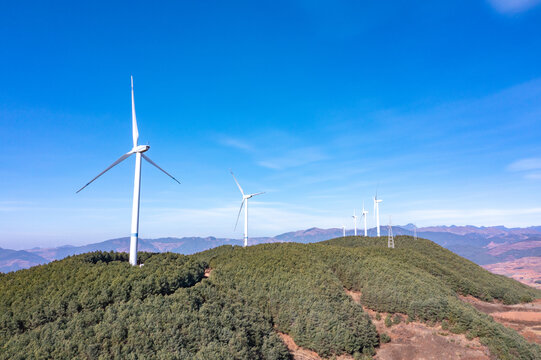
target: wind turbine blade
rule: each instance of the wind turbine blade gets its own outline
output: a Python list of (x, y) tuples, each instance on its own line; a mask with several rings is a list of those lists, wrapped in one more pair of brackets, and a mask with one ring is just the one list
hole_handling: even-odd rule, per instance
[(180, 184), (180, 182), (174, 177), (168, 173), (163, 169), (160, 167), (155, 163), (147, 156), (143, 154), (141, 154), (142, 157), (151, 164), (173, 179), (175, 181)]
[(136, 118), (136, 115), (134, 101), (134, 95), (133, 80), (133, 76), (131, 76), (131, 90), (132, 110), (132, 129), (133, 143), (133, 147), (136, 147), (137, 145), (139, 135), (138, 130)]
[(264, 192), (258, 192), (260, 193), (251, 194), (249, 195), (253, 197), (259, 195), (266, 193)]
[(244, 194), (243, 190), (240, 185), (233, 173), (231, 169), (230, 171), (242, 195), (244, 196)]
[(236, 230), (236, 226), (237, 227), (240, 216), (245, 200), (244, 198), (243, 201), (242, 200), (241, 204), (238, 214), (234, 230)]
[(75, 192), (78, 193), (93, 182), (94, 181), (106, 172), (123, 161), (131, 155), (132, 155), (131, 151), (130, 153), (127, 153), (122, 156), (107, 168), (95, 177), (89, 182), (77, 191)]

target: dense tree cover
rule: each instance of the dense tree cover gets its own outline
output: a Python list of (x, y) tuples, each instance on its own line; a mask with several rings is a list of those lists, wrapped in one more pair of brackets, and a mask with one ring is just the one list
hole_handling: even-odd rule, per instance
[[(395, 249), (401, 249), (401, 251), (384, 250), (381, 254), (382, 248), (387, 248), (387, 239), (383, 237), (378, 238), (370, 237), (347, 237), (334, 239), (319, 243), (324, 244), (347, 247), (364, 248), (376, 248), (376, 252), (393, 261), (410, 264), (433, 275), (443, 282), (456, 292), (463, 295), (471, 295), (485, 301), (500, 300), (507, 304), (515, 304), (521, 302), (529, 302), (540, 296), (540, 292), (514, 280), (500, 275), (493, 274), (474, 263), (461, 257), (429, 240), (419, 238), (416, 240), (409, 236), (395, 236)], [(368, 254), (369, 249), (365, 249), (363, 253)]]
[(322, 261), (310, 247), (299, 244), (271, 244), (243, 249), (220, 256), (211, 261), (211, 266), (215, 268), (214, 281), (222, 286), (234, 288), (243, 293), (247, 301), (271, 315), (278, 330), (287, 333), (293, 337), (298, 345), (312, 349), (322, 356), (346, 353), (352, 354), (364, 352), (372, 353), (374, 347), (378, 345), (378, 335), (367, 314), (346, 295), (342, 284), (326, 263)]
[(98, 252), (81, 255), (3, 276), (0, 281), (0, 314), (0, 359), (48, 358), (71, 359), (75, 358), (96, 359), (124, 358), (191, 359), (289, 359), (289, 353), (273, 330), (271, 319), (255, 309), (247, 307), (238, 292), (230, 289), (219, 289), (206, 280), (200, 282), (207, 264), (203, 261), (176, 254), (139, 254), (144, 267), (130, 267), (125, 254), (105, 253)]
[[(386, 239), (354, 237), (336, 239), (318, 244), (266, 244), (246, 248), (225, 246), (189, 256), (170, 254), (140, 254), (144, 267), (129, 267), (126, 254), (96, 252), (72, 257), (45, 265), (0, 276), (0, 359), (47, 358), (66, 358), (104, 359), (115, 358), (202, 359), (290, 359), (287, 349), (276, 334), (277, 330), (290, 334), (298, 345), (311, 349), (326, 357), (348, 353), (358, 357), (372, 353), (381, 341), (372, 322), (359, 305), (344, 293), (344, 288), (360, 291), (362, 304), (377, 311), (407, 314), (407, 318), (430, 322), (443, 321), (451, 332), (464, 332), (469, 337), (478, 337), (500, 359), (541, 359), (540, 347), (527, 342), (515, 332), (502, 326), (459, 299), (456, 294), (471, 295), (487, 300), (498, 299), (510, 304), (541, 297), (539, 292), (512, 280), (491, 274), (478, 266), (426, 240), (400, 236), (395, 239), (395, 249), (386, 249)], [(202, 278), (206, 267), (214, 269), (209, 279)]]

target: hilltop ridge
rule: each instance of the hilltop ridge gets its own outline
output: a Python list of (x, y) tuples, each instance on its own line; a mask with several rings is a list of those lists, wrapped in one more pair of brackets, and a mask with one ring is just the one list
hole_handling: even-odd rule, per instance
[[(429, 324), (446, 322), (450, 331), (478, 340), (492, 355), (501, 359), (536, 359), (541, 357), (541, 349), (461, 300), (458, 295), (513, 304), (541, 297), (540, 292), (507, 278), (493, 274), (428, 240), (397, 235), (394, 249), (387, 249), (385, 238), (344, 237), (313, 244), (285, 243), (264, 244), (250, 247), (223, 246), (188, 256), (169, 253), (159, 254), (142, 253), (140, 258), (146, 264), (141, 268), (128, 266), (126, 254), (96, 252), (74, 256), (26, 270), (0, 275), (0, 321), (0, 359), (17, 359), (29, 355), (37, 359), (49, 356), (60, 358), (122, 358), (128, 356), (151, 358), (211, 359), (289, 359), (291, 355), (277, 332), (287, 334), (299, 346), (326, 358), (337, 355), (368, 359), (377, 354), (383, 336), (363, 307), (371, 311), (403, 314), (408, 320)], [(343, 289), (361, 293), (359, 306)]]

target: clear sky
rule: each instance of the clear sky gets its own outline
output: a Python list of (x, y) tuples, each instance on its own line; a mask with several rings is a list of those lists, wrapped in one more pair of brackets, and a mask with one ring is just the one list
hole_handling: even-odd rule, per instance
[(372, 197), (379, 188), (382, 224), (392, 215), (394, 224), (445, 225), (457, 224), (522, 226), (541, 225), (541, 4), (534, 0), (402, 1), (204, 1), (141, 2), (13, 1), (0, 4), (0, 247), (17, 248), (89, 243), (130, 234), (134, 158), (129, 158), (76, 196), (76, 190), (131, 148), (130, 75), (135, 77), (135, 98), (141, 143), (151, 145), (148, 156), (183, 182), (179, 186), (150, 165), (143, 163), (140, 234), (144, 239), (162, 236), (209, 236), (242, 237), (242, 226), (233, 231), (241, 197), (227, 169), (232, 168), (246, 192), (267, 191), (250, 204), (250, 236), (264, 236), (311, 227), (352, 227), (351, 213), (365, 204), (369, 211), (369, 223), (373, 226)]

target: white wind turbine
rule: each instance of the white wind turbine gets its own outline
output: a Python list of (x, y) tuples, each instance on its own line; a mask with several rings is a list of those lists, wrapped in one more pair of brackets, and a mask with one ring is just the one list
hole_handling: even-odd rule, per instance
[(237, 180), (232, 171), (230, 170), (231, 173), (242, 195), (242, 200), (237, 219), (235, 226), (235, 230), (236, 230), (242, 209), (245, 203), (246, 203), (245, 211), (244, 232), (244, 245), (242, 246), (246, 247), (248, 243), (248, 199), (261, 194), (263, 194), (266, 192), (262, 192), (251, 194), (246, 195)]
[(357, 236), (357, 220), (356, 211), (354, 208), (354, 213), (352, 217), (354, 220), (354, 235)]
[(343, 238), (344, 236), (345, 238), (346, 234), (345, 226), (342, 226), (343, 234)]
[(134, 154), (136, 154), (134, 188), (133, 196), (132, 217), (130, 243), (129, 261), (131, 265), (137, 265), (137, 251), (138, 237), (139, 215), (140, 189), (141, 169), (142, 157), (144, 159), (170, 177), (179, 184), (181, 183), (175, 178), (160, 167), (143, 153), (149, 150), (150, 146), (137, 144), (139, 135), (137, 125), (134, 101), (133, 78), (131, 76), (131, 89), (132, 111), (132, 125), (133, 147), (130, 151), (122, 156), (102, 172), (76, 192), (77, 194), (106, 172), (129, 157)]
[(367, 237), (367, 218), (368, 212), (364, 207), (364, 202), (363, 200), (363, 205), (362, 216), (364, 219), (364, 236)]
[(379, 238), (380, 234), (380, 228), (379, 209), (379, 202), (380, 204), (383, 200), (377, 198), (377, 191), (376, 194), (374, 198), (374, 212), (376, 219), (376, 223), (377, 235)]

